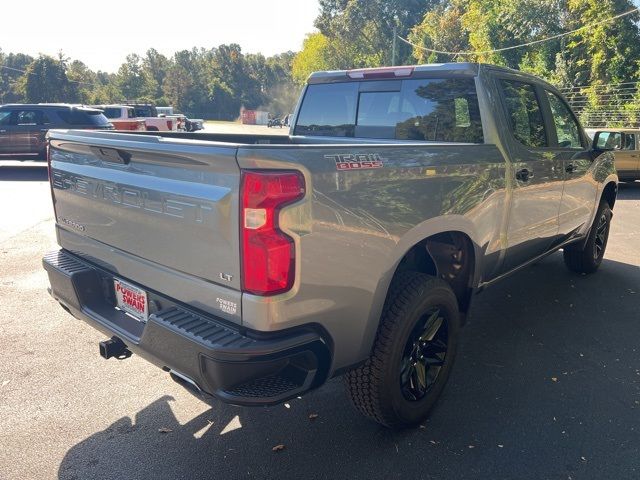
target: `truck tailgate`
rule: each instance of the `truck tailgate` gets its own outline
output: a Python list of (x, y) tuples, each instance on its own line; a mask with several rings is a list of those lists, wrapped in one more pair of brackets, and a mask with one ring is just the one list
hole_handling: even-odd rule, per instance
[[(70, 131), (51, 131), (50, 138), (51, 182), (58, 228), (69, 234), (84, 237), (104, 246), (105, 258), (113, 249), (137, 257), (146, 263), (164, 267), (171, 271), (240, 291), (239, 229), (238, 222), (240, 170), (236, 162), (236, 146), (193, 140), (165, 139), (158, 137), (129, 134)], [(96, 257), (95, 248), (89, 254)]]

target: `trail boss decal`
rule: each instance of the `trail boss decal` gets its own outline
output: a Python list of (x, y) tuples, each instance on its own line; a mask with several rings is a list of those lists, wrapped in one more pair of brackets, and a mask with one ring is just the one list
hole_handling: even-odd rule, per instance
[(359, 170), (381, 168), (384, 166), (383, 159), (379, 154), (337, 154), (333, 155), (324, 155), (325, 158), (335, 160), (336, 170)]

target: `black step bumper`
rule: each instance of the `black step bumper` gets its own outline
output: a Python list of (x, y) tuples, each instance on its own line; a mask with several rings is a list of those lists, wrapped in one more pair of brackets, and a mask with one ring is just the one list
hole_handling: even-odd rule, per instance
[(149, 303), (159, 306), (144, 324), (116, 309), (113, 291), (113, 275), (103, 268), (60, 249), (43, 257), (43, 266), (48, 273), (51, 286), (50, 293), (69, 312), (110, 336), (114, 335), (120, 338), (131, 351), (172, 373), (172, 378), (230, 403), (241, 405), (267, 405), (279, 403), (299, 395), (322, 384), (326, 379), (330, 363), (330, 352), (327, 343), (321, 334), (311, 329), (303, 329), (273, 333), (250, 331), (227, 323), (217, 318), (194, 311), (158, 293), (148, 291)]

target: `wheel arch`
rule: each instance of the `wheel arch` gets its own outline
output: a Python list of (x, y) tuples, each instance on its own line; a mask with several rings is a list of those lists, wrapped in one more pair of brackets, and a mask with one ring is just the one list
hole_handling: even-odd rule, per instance
[(362, 357), (368, 356), (379, 325), (380, 317), (392, 283), (397, 274), (408, 269), (412, 269), (442, 278), (451, 285), (451, 280), (443, 277), (451, 277), (453, 271), (447, 268), (446, 256), (454, 251), (447, 247), (463, 247), (465, 261), (461, 267), (450, 267), (463, 272), (464, 277), (457, 277), (454, 288), (460, 309), (463, 314), (468, 311), (474, 288), (478, 285), (481, 272), (483, 252), (477, 240), (477, 235), (472, 223), (464, 217), (452, 215), (429, 220), (411, 230), (398, 243), (387, 270), (378, 283), (366, 329), (363, 336), (363, 344)]
[(615, 180), (609, 180), (604, 187), (601, 194), (601, 200), (603, 199), (607, 201), (611, 210), (613, 210), (616, 201), (618, 189), (618, 186)]

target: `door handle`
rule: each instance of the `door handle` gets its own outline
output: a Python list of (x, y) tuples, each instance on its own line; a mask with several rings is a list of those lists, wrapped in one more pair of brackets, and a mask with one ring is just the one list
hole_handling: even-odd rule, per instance
[(533, 171), (527, 170), (529, 169), (524, 168), (516, 172), (515, 176), (517, 180), (524, 181), (522, 182), (527, 182), (530, 178), (534, 177)]
[(576, 168), (574, 164), (569, 164), (565, 167), (565, 171), (568, 173), (571, 173), (575, 171)]

